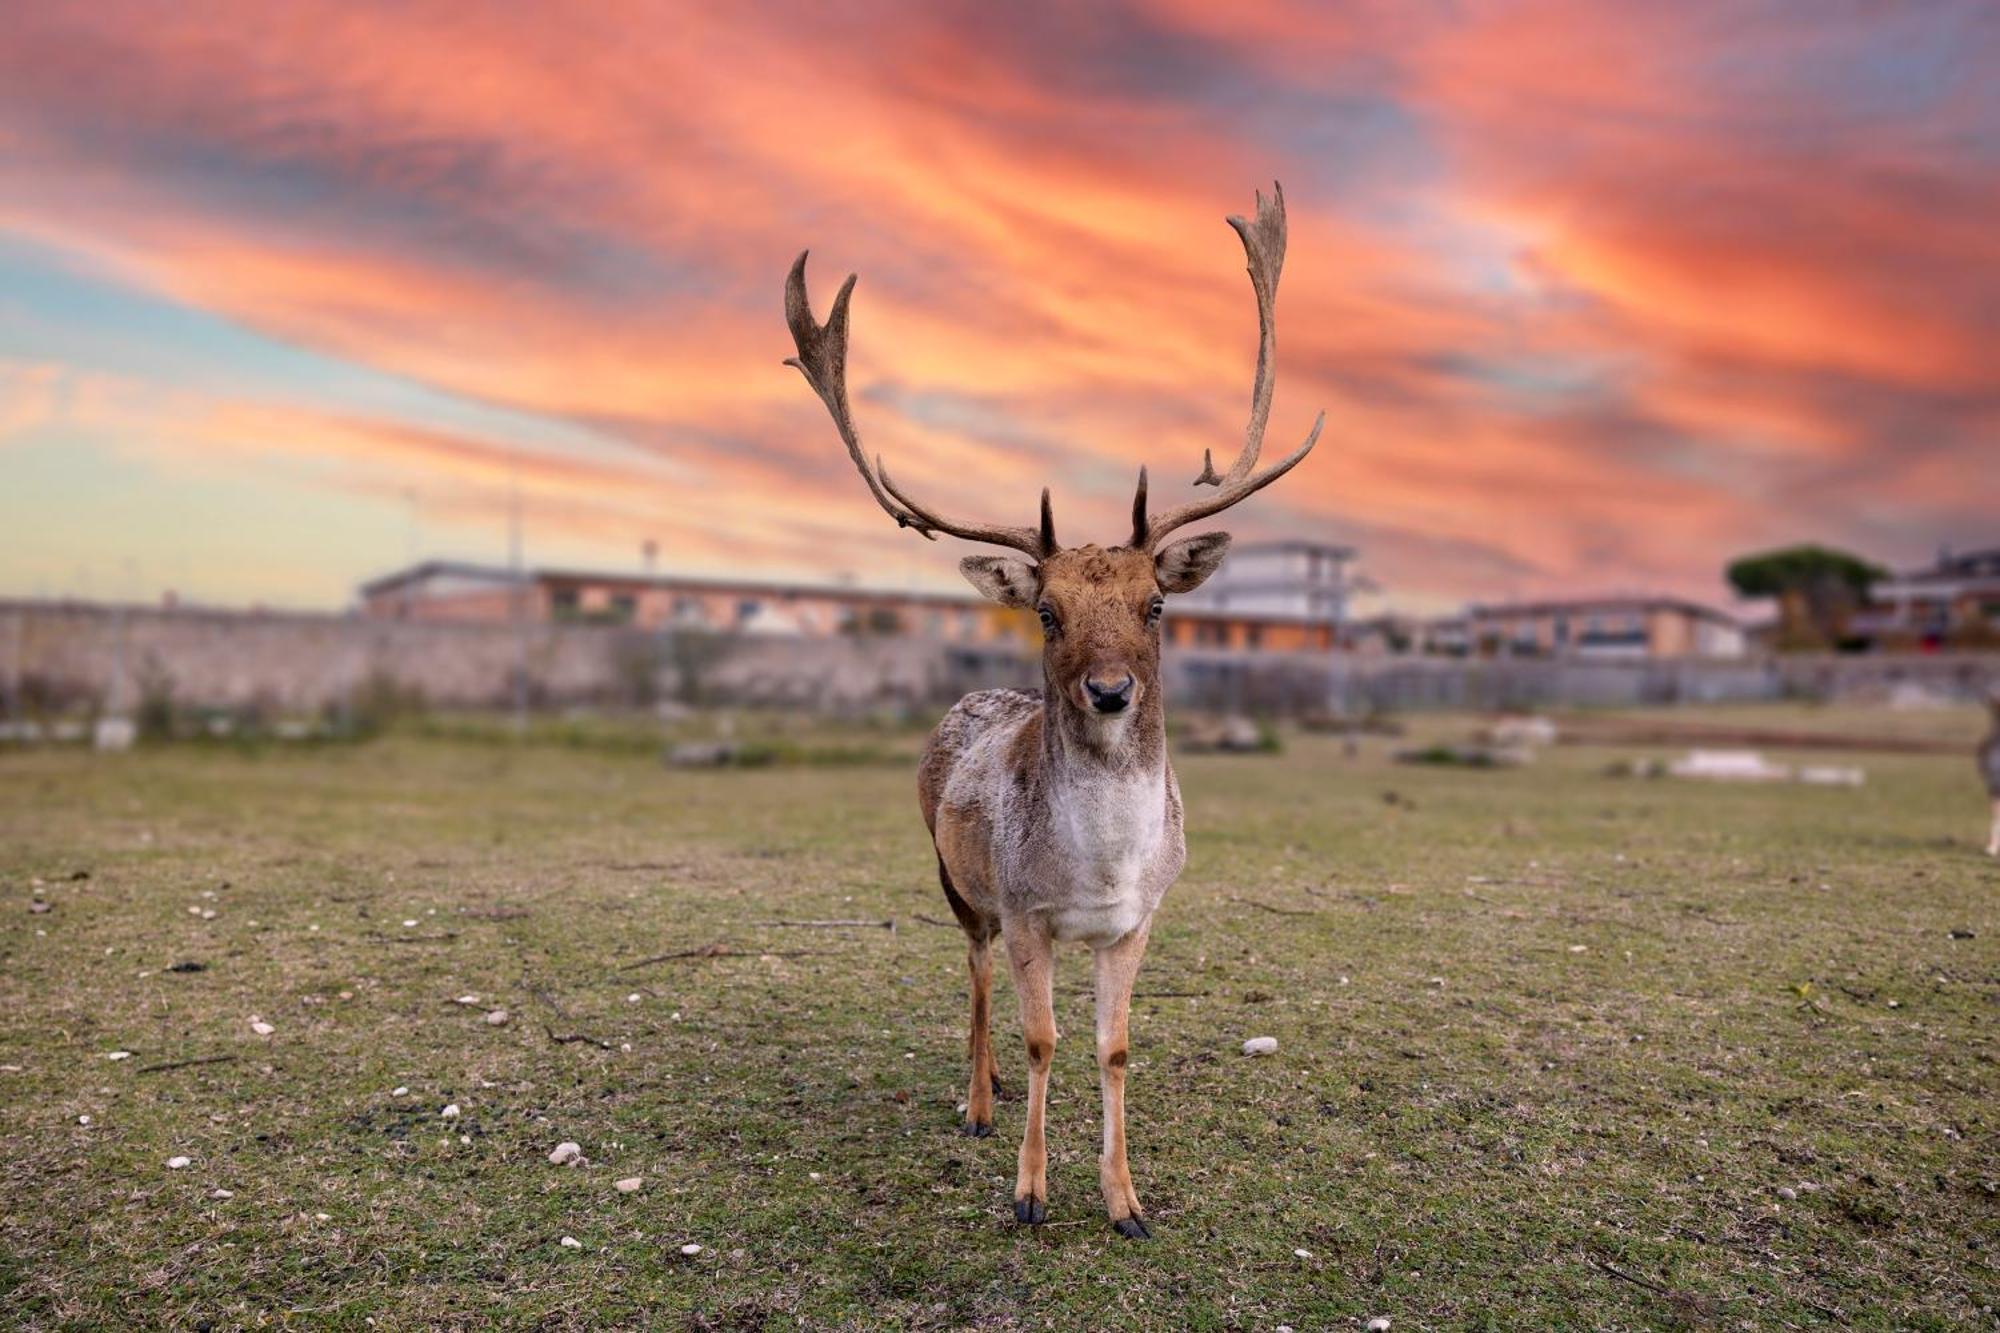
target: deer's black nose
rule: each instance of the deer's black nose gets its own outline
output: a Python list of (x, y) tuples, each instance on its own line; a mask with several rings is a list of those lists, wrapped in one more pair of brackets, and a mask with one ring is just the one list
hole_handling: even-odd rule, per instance
[(1115, 681), (1105, 682), (1088, 675), (1085, 680), (1085, 690), (1092, 708), (1099, 713), (1112, 714), (1123, 711), (1131, 702), (1135, 681), (1134, 677), (1128, 672)]

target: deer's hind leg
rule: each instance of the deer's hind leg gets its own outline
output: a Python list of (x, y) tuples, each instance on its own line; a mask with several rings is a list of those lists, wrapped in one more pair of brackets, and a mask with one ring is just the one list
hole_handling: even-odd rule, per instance
[(1987, 849), (1987, 855), (2000, 858), (2000, 796), (1996, 796), (1992, 802), (1992, 820)]
[(991, 1040), (992, 939), (999, 923), (975, 910), (957, 891), (941, 856), (938, 869), (945, 895), (968, 940), (968, 966), (970, 982), (970, 1015), (968, 1049), (971, 1071), (966, 1101), (966, 1118), (961, 1131), (970, 1137), (987, 1137), (993, 1133), (993, 1101), (1000, 1088), (996, 1061)]

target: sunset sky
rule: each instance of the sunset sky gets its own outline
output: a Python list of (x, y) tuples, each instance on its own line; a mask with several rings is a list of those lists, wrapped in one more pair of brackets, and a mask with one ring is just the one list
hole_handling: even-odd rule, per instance
[(1291, 449), (1323, 406), (1327, 433), (1306, 465), (1228, 517), (1239, 536), (1305, 535), (1354, 544), (1391, 605), (1428, 611), (1476, 598), (1648, 589), (1728, 604), (1719, 568), (1744, 550), (1810, 538), (1901, 566), (2000, 537), (2000, 17), (1992, 0), (1681, 4), (1144, 0), (1086, 5), (802, 3), (547, 6), (325, 2), (103, 3), (15, 7), (0, 43), (0, 591), (339, 607), (358, 581), (418, 556), (503, 559), (509, 477), (520, 477), (530, 562), (635, 568), (650, 537), (668, 568), (945, 587), (962, 548), (899, 531), (870, 500), (790, 355), (780, 299), (787, 265), (807, 245), (821, 314), (842, 276), (857, 270), (850, 379), (863, 438), (910, 488), (969, 518), (1026, 524), (1046, 483), (1065, 538), (1117, 540), (1141, 462), (1162, 505), (1183, 496), (1206, 446), (1229, 458), (1241, 438), (1255, 351), (1255, 308), (1228, 215), (1279, 178), (1291, 211), (1269, 452)]

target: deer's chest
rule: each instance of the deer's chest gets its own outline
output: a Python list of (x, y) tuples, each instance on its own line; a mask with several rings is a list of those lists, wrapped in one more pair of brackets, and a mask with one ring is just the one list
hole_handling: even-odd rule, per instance
[(1046, 908), (1057, 939), (1108, 944), (1140, 925), (1158, 904), (1169, 850), (1168, 805), (1164, 775), (1150, 774), (1052, 790), (1049, 808), (1052, 855), (1041, 872), (1048, 879)]

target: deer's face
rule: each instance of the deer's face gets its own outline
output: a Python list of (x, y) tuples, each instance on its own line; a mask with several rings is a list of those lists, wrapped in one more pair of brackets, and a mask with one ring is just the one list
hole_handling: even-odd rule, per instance
[(980, 593), (1003, 604), (1034, 610), (1042, 623), (1045, 679), (1067, 707), (1100, 724), (1114, 726), (1159, 691), (1160, 625), (1167, 594), (1190, 591), (1208, 577), (1226, 554), (1229, 536), (1217, 533), (1193, 537), (1166, 547), (1156, 555), (1139, 549), (1086, 546), (1054, 553), (1035, 565), (1005, 557), (970, 557), (960, 567)]

